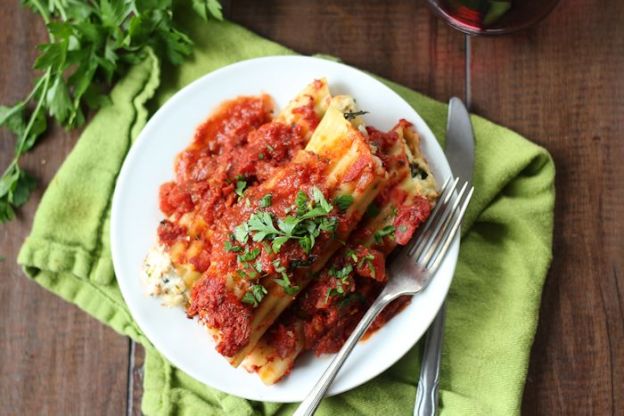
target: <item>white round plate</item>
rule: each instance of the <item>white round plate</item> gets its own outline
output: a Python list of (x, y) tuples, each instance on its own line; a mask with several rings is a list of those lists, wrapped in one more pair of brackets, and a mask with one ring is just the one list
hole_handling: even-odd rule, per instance
[[(370, 76), (349, 66), (317, 58), (280, 56), (254, 59), (234, 64), (208, 74), (182, 89), (153, 115), (130, 150), (119, 176), (113, 199), (111, 232), (113, 261), (119, 285), (132, 315), (144, 333), (154, 345), (172, 364), (203, 383), (227, 393), (254, 400), (280, 402), (302, 401), (331, 360), (332, 354), (318, 358), (309, 354), (298, 360), (291, 374), (274, 386), (265, 386), (256, 375), (232, 367), (214, 349), (214, 344), (207, 331), (194, 320), (187, 319), (182, 308), (168, 308), (161, 306), (159, 300), (146, 295), (141, 276), (143, 259), (156, 238), (157, 225), (163, 216), (158, 207), (158, 192), (160, 184), (173, 178), (174, 157), (190, 143), (195, 129), (220, 102), (241, 95), (253, 95), (265, 92), (272, 96), (278, 108), (282, 107), (313, 79), (327, 77), (332, 94), (348, 94), (354, 96), (361, 108), (370, 112), (365, 117), (365, 122), (382, 130), (390, 129), (401, 117), (411, 121), (422, 137), (423, 149), (439, 183), (451, 175), (447, 160), (429, 128), (421, 118), (406, 102), (390, 89)], [(388, 368), (407, 352), (423, 335), (442, 304), (451, 282), (459, 250), (459, 236), (454, 242), (440, 269), (426, 290), (413, 298), (409, 306), (368, 340), (358, 345), (349, 358), (329, 391), (330, 395), (341, 393), (364, 383)]]

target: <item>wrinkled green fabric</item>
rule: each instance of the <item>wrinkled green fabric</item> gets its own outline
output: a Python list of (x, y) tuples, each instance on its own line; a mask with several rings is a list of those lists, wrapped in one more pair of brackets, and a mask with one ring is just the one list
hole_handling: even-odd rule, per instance
[[(293, 405), (252, 402), (207, 387), (169, 364), (148, 342), (132, 319), (122, 298), (114, 276), (109, 245), (109, 225), (110, 205), (116, 178), (129, 148), (148, 118), (147, 104), (152, 111), (187, 83), (219, 67), (253, 57), (294, 53), (229, 22), (204, 22), (185, 13), (180, 20), (196, 43), (194, 57), (180, 67), (159, 66), (157, 59), (151, 54), (116, 85), (112, 93), (112, 105), (100, 110), (86, 129), (45, 193), (35, 217), (32, 230), (17, 259), (29, 277), (118, 331), (145, 345), (147, 353), (145, 365), (143, 411), (149, 415), (285, 415), (292, 413)], [(442, 415), (511, 415), (519, 413), (531, 346), (535, 332), (542, 288), (551, 258), (554, 194), (554, 164), (546, 151), (515, 133), (473, 115), (476, 138), (475, 195), (469, 209), (456, 274), (448, 300), (440, 400)], [(386, 372), (352, 391), (324, 400), (317, 415), (407, 415), (412, 413), (420, 362), (420, 351), (417, 346)], [(439, 139), (443, 140), (448, 106), (401, 86), (388, 82), (424, 118)]]

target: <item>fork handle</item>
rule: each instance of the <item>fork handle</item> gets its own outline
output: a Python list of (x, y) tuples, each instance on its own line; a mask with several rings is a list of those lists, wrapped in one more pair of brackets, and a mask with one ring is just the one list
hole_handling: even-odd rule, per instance
[(372, 304), (342, 347), (311, 391), (293, 414), (293, 416), (312, 416), (316, 410), (325, 394), (347, 358), (359, 340), (378, 315), (385, 307), (389, 303), (397, 296), (389, 296), (383, 291)]
[(419, 381), (418, 385), (414, 412), (414, 416), (434, 416), (437, 412), (440, 375), (440, 368), (445, 316), (445, 306), (444, 303), (428, 330), (426, 338)]

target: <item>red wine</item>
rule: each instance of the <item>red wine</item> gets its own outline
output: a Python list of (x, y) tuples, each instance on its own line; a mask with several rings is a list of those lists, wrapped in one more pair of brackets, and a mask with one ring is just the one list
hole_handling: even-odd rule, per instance
[(512, 8), (512, 0), (447, 0), (441, 3), (450, 16), (455, 19), (460, 23), (478, 30), (481, 30), (494, 23), (504, 16)]
[(528, 27), (545, 17), (554, 7), (559, 0), (428, 0), (429, 4), (438, 15), (444, 19), (453, 27), (469, 34), (501, 34), (513, 32)]

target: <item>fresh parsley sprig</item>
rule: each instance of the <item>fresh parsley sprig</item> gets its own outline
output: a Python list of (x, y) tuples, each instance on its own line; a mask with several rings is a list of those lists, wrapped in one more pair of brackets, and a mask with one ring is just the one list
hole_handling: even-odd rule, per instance
[(249, 290), (244, 294), (241, 300), (245, 303), (250, 304), (254, 307), (257, 307), (262, 300), (268, 292), (266, 288), (259, 284), (255, 284), (250, 286)]
[[(0, 224), (9, 221), (15, 216), (15, 209), (25, 203), (35, 186), (34, 179), (19, 166), (21, 156), (33, 147), (39, 138), (47, 129), (49, 116), (66, 128), (74, 128), (84, 124), (86, 117), (85, 109), (96, 109), (110, 102), (106, 93), (112, 83), (123, 75), (131, 65), (143, 59), (148, 50), (152, 50), (160, 57), (174, 64), (179, 64), (192, 53), (192, 40), (173, 24), (173, 0), (22, 0), (22, 4), (30, 8), (42, 18), (47, 28), (49, 41), (38, 47), (40, 53), (33, 66), (40, 72), (32, 90), (26, 98), (9, 107), (0, 105), (0, 124), (16, 135), (17, 139), (13, 158), (0, 178)], [(221, 7), (218, 0), (191, 0), (193, 9), (203, 18), (208, 20), (209, 16), (222, 20)]]
[(256, 212), (250, 216), (249, 220), (241, 224), (234, 229), (235, 239), (242, 244), (246, 244), (250, 236), (254, 242), (271, 241), (271, 248), (274, 253), (279, 252), (282, 246), (289, 240), (297, 240), (306, 253), (310, 253), (315, 244), (317, 238), (322, 231), (334, 232), (336, 225), (336, 219), (329, 216), (334, 206), (328, 202), (321, 191), (314, 186), (311, 191), (312, 199), (310, 200), (304, 191), (298, 191), (295, 202), (297, 208), (294, 216), (290, 215), (276, 220), (272, 214), (266, 211)]

